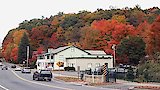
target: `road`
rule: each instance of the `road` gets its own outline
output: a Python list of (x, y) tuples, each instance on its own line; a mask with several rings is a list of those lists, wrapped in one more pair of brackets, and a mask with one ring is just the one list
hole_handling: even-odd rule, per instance
[(111, 87), (110, 89), (106, 88), (94, 87), (76, 84), (64, 82), (62, 81), (58, 81), (53, 78), (54, 79), (50, 82), (44, 81), (36, 81), (32, 80), (32, 77), (33, 73), (29, 74), (23, 74), (19, 71), (14, 71), (13, 69), (9, 68), (9, 70), (1, 70), (1, 67), (0, 69), (0, 90), (111, 90)]

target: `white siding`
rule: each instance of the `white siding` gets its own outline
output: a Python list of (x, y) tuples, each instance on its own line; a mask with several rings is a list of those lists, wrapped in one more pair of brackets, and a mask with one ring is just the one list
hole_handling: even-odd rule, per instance
[[(111, 57), (112, 59), (112, 56), (110, 55), (101, 55), (103, 54), (97, 55), (99, 54), (94, 55), (90, 55), (86, 52), (73, 46), (69, 47), (70, 48), (66, 47), (66, 49), (67, 50), (63, 50), (63, 48), (65, 49), (65, 47), (64, 47), (56, 49), (55, 51), (57, 51), (55, 55), (55, 52), (52, 52), (52, 49), (49, 50), (50, 53), (42, 54), (45, 55), (49, 54), (50, 55), (50, 57), (48, 60), (47, 57), (46, 55), (45, 58), (43, 59), (37, 59), (37, 63), (40, 62), (42, 63), (41, 67), (37, 67), (37, 69), (40, 68), (38, 69), (44, 68), (44, 70), (46, 65), (48, 65), (45, 63), (54, 63), (53, 69), (56, 70), (57, 70), (60, 68), (57, 66), (57, 62), (62, 61), (60, 62), (64, 62), (64, 67), (61, 67), (60, 69), (65, 69), (63, 68), (69, 65), (67, 64), (70, 63), (74, 64), (75, 68), (77, 68), (77, 66), (81, 66), (82, 69), (87, 69), (87, 63), (94, 63), (92, 64), (93, 68), (96, 66), (96, 63), (100, 63), (100, 65), (103, 65), (104, 63), (108, 63), (109, 67), (109, 68), (113, 67), (113, 59), (109, 60), (111, 59), (103, 59), (106, 57)], [(84, 59), (68, 59), (66, 62), (66, 58), (77, 58), (75, 57), (80, 57)], [(55, 59), (51, 59), (51, 55), (50, 54), (53, 54), (54, 56), (53, 58)], [(94, 57), (96, 59), (86, 59), (89, 58), (87, 57), (92, 58)], [(101, 59), (97, 59), (99, 58), (101, 57)], [(102, 58), (103, 56), (104, 58)], [(61, 50), (62, 49), (62, 52)]]
[(106, 63), (108, 63), (108, 67), (111, 68), (113, 68), (113, 58), (109, 59), (92, 59), (83, 58), (79, 59), (67, 59), (67, 64), (70, 63), (75, 63), (75, 68), (77, 71), (77, 67), (80, 66), (80, 70), (84, 70), (88, 69), (88, 66), (87, 66), (90, 62), (92, 65), (92, 69), (95, 69), (96, 68), (96, 64), (99, 63), (100, 65), (101, 66), (105, 64)]
[[(64, 62), (64, 67), (68, 66), (67, 65), (66, 62), (66, 58), (77, 57), (88, 57), (89, 56), (88, 53), (85, 52), (77, 48), (73, 47), (72, 47), (70, 48), (69, 48), (61, 52), (59, 52), (59, 53), (55, 55), (55, 63), (54, 61), (55, 65), (54, 63), (54, 69), (59, 69), (59, 67), (55, 64), (60, 61)], [(63, 55), (63, 60), (61, 56)], [(63, 69), (62, 67), (61, 69)], [(73, 51), (73, 49), (74, 49), (74, 50)]]

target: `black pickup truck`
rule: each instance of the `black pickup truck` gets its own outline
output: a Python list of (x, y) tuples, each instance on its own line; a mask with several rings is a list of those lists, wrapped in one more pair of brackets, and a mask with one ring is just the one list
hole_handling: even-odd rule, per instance
[(36, 81), (41, 80), (51, 81), (52, 77), (52, 72), (49, 70), (41, 70), (34, 72), (33, 76), (33, 80), (38, 80)]

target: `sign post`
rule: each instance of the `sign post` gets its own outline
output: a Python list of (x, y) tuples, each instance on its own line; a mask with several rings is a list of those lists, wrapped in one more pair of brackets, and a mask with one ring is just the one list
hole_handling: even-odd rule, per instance
[(80, 70), (80, 66), (77, 66), (78, 78), (79, 79)]
[(63, 67), (64, 66), (64, 62), (60, 62), (60, 61), (56, 63), (58, 65), (59, 69), (59, 75), (60, 73), (60, 67)]
[(109, 82), (109, 76), (108, 67), (108, 63), (105, 63), (103, 66), (103, 72), (104, 82)]

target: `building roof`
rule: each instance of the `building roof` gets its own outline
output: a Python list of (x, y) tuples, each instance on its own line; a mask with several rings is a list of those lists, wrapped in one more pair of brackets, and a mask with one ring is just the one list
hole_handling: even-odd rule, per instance
[(56, 49), (52, 49), (54, 50), (50, 53), (55, 54), (56, 54), (60, 52), (69, 48), (71, 46), (63, 46), (65, 47), (60, 47)]
[(56, 49), (52, 49), (52, 51), (50, 51), (50, 53), (55, 54), (56, 54), (65, 50), (71, 47), (74, 47), (79, 49), (89, 54), (91, 53), (87, 52), (86, 51), (81, 49), (77, 47), (72, 45), (73, 46), (68, 46), (60, 47)]
[(106, 53), (102, 50), (84, 50), (79, 48), (75, 46), (63, 46), (65, 47), (60, 47), (56, 49), (50, 49), (48, 53), (45, 53), (45, 55), (52, 53), (52, 54), (56, 54), (65, 50), (71, 47), (74, 47), (79, 49), (89, 54), (90, 55), (106, 55)]
[(106, 53), (104, 51), (100, 50), (84, 50), (87, 52), (91, 54), (92, 55), (106, 55)]

